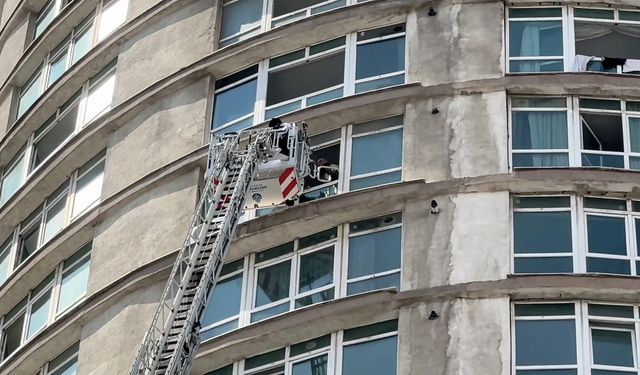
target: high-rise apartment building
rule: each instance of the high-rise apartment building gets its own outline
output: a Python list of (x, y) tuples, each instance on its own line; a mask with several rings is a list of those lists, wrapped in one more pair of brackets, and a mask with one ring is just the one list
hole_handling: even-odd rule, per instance
[(198, 375), (639, 375), (640, 371), (640, 55), (640, 5), (637, 0), (528, 1), (519, 0), (0, 0), (0, 374), (37, 375), (126, 375), (155, 310), (177, 252), (186, 235), (203, 182), (210, 131), (223, 133), (260, 126), (273, 117), (308, 123), (314, 155), (339, 168), (331, 183), (307, 180), (299, 203), (245, 212), (212, 300), (201, 322), (201, 344), (191, 373)]

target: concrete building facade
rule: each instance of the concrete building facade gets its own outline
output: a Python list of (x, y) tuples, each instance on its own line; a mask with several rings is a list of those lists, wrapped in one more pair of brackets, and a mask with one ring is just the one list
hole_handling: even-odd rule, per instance
[(191, 373), (217, 375), (412, 375), (423, 374), (524, 375), (593, 375), (640, 374), (640, 177), (640, 51), (640, 4), (634, 0), (529, 1), (525, 0), (83, 0), (0, 0), (0, 374), (110, 375), (127, 373), (151, 318), (189, 224), (202, 185), (210, 131), (223, 132), (258, 126), (273, 117), (308, 123), (315, 155), (340, 168), (333, 181), (322, 184), (308, 180), (298, 205), (245, 212), (219, 282), (202, 322), (201, 344)]

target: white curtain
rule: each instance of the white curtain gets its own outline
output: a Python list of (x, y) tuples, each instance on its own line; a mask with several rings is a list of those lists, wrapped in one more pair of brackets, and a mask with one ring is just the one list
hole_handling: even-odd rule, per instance
[(575, 22), (575, 40), (578, 42), (601, 37), (616, 32), (628, 36), (636, 38), (640, 38), (640, 27), (633, 25), (623, 25), (601, 24), (589, 22)]
[[(533, 112), (528, 114), (531, 149), (563, 149), (567, 147), (567, 135), (566, 116), (564, 113), (552, 112)], [(553, 154), (533, 154), (533, 167), (540, 167), (561, 166), (566, 165), (567, 158), (566, 154), (561, 155)]]
[[(540, 56), (540, 26), (527, 23), (523, 30), (521, 43), (520, 56)], [(521, 62), (520, 65), (521, 66), (520, 70), (527, 72), (540, 72), (540, 66), (538, 62), (531, 62)]]

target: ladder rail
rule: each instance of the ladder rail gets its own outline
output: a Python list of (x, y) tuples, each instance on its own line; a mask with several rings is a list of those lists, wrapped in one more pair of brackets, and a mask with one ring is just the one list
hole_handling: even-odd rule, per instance
[[(200, 215), (194, 215), (189, 231), (175, 262), (168, 281), (166, 285), (148, 331), (146, 332), (129, 375), (138, 375), (147, 374), (146, 370), (152, 371), (157, 358), (162, 342), (168, 336), (168, 332), (165, 328), (167, 322), (172, 320), (174, 304), (170, 304), (169, 301), (175, 303), (177, 294), (183, 295), (182, 286), (178, 280), (183, 280), (186, 272), (189, 268), (189, 263), (184, 260), (190, 258), (196, 247), (190, 245), (199, 239), (193, 239), (193, 229), (200, 225)], [(226, 171), (225, 165), (228, 161), (228, 153), (235, 140), (227, 139), (219, 143), (212, 143), (212, 151), (217, 148), (216, 161), (211, 165), (212, 171), (207, 178), (205, 188), (197, 206), (198, 213), (206, 204), (208, 199), (215, 203), (215, 197), (222, 193), (223, 185), (214, 185), (214, 181), (220, 179)], [(216, 186), (212, 200), (209, 195), (213, 186)], [(163, 324), (161, 328), (157, 325), (160, 320)], [(220, 160), (222, 156), (226, 160)]]
[[(179, 337), (170, 363), (165, 374), (187, 374), (193, 361), (193, 355), (199, 346), (199, 330), (194, 329), (207, 305), (208, 295), (211, 286), (215, 285), (219, 276), (225, 256), (235, 232), (237, 220), (242, 210), (246, 191), (257, 167), (258, 158), (255, 150), (251, 149), (245, 158), (236, 182), (225, 218), (215, 241), (214, 246), (206, 265), (202, 277), (196, 290), (196, 294), (187, 315), (186, 325)], [(176, 355), (175, 351), (180, 351), (186, 344), (190, 346), (187, 354), (183, 350), (180, 354), (186, 355), (185, 361), (181, 361), (181, 355)]]

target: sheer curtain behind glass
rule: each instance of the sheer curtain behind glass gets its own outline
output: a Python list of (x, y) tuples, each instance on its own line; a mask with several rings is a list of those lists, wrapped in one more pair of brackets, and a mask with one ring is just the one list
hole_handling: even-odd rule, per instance
[[(640, 153), (640, 118), (629, 118), (629, 131), (631, 151), (635, 153)], [(640, 169), (640, 157), (630, 157), (629, 164), (630, 169)]]
[[(540, 37), (541, 25), (539, 24), (527, 23), (524, 28), (521, 41), (521, 56), (540, 56), (541, 52), (540, 47)], [(521, 70), (529, 72), (540, 72), (540, 63), (533, 61), (529, 62), (521, 62)]]
[[(566, 112), (521, 112), (514, 114), (514, 148), (524, 150), (566, 150), (568, 146), (567, 123)], [(566, 152), (562, 153), (531, 153), (531, 167), (543, 167), (568, 166), (568, 157)]]

